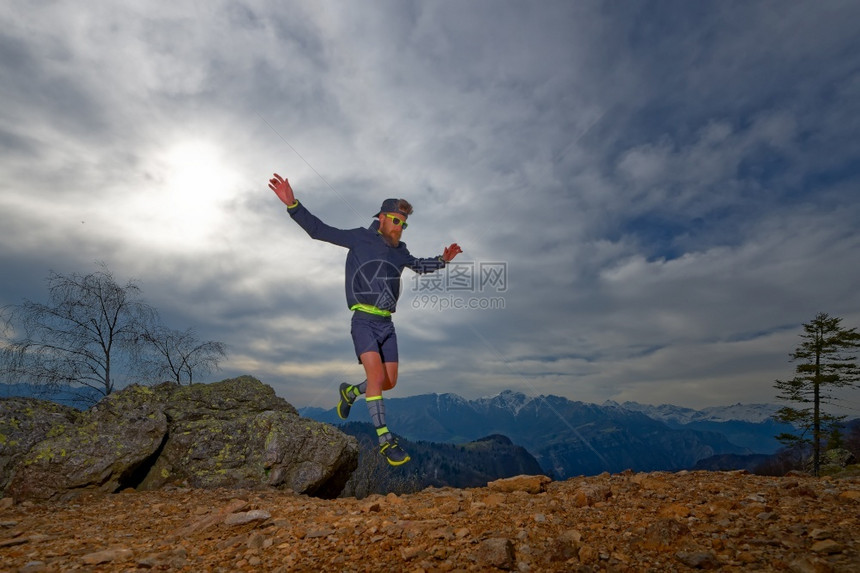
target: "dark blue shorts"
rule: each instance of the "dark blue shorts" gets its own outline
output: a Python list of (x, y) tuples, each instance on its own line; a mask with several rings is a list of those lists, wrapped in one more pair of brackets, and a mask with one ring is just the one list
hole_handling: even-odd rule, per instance
[(378, 317), (359, 311), (355, 311), (351, 323), (351, 334), (353, 339), (356, 355), (361, 364), (361, 354), (368, 352), (376, 352), (380, 354), (383, 363), (388, 362), (398, 362), (397, 339), (394, 324), (390, 318)]

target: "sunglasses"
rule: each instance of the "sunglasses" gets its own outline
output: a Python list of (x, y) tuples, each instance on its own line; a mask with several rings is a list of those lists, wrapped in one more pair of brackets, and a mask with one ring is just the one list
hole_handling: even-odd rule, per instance
[(401, 226), (405, 230), (408, 226), (408, 225), (405, 220), (401, 219), (394, 215), (390, 214), (384, 214), (387, 218), (391, 219), (395, 226)]

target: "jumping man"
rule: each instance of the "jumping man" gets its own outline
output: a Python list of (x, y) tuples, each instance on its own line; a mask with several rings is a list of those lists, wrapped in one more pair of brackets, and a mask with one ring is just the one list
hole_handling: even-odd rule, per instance
[(400, 277), (405, 266), (418, 273), (432, 272), (441, 269), (463, 251), (455, 242), (443, 250), (443, 254), (434, 258), (417, 258), (411, 255), (400, 238), (413, 208), (405, 199), (385, 199), (369, 228), (339, 229), (329, 226), (308, 211), (295, 197), (288, 180), (275, 173), (268, 185), (286, 206), (289, 214), (312, 238), (348, 248), (345, 285), (347, 305), (352, 312), (351, 332), (358, 360), (364, 367), (366, 378), (360, 385), (340, 384), (337, 413), (341, 419), (346, 419), (355, 400), (363, 394), (379, 439), (380, 452), (392, 466), (398, 466), (410, 460), (409, 455), (399, 446), (387, 427), (382, 392), (395, 387), (398, 373), (398, 354), (396, 334), (391, 316), (395, 311), (400, 292)]

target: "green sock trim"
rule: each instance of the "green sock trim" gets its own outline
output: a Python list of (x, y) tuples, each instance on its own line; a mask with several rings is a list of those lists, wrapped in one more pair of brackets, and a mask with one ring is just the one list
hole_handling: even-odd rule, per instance
[(381, 400), (384, 398), (380, 395), (381, 396), (374, 396), (366, 397), (366, 402), (370, 402), (374, 401)]
[(389, 433), (387, 426), (383, 426), (381, 427), (376, 429), (377, 435), (379, 437), (383, 436), (384, 434)]

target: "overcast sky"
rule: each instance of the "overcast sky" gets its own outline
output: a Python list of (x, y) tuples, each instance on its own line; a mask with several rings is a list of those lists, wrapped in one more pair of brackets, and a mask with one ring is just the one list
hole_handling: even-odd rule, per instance
[[(0, 305), (47, 299), (47, 273), (91, 272), (104, 260), (119, 280), (135, 279), (168, 325), (227, 343), (230, 355), (213, 379), (251, 373), (297, 406), (334, 407), (338, 382), (364, 378), (352, 350), (343, 285), (345, 249), (311, 240), (291, 219), (266, 184), (273, 171), (289, 178), (300, 200), (326, 223), (343, 228), (367, 226), (385, 197), (405, 197), (416, 208), (403, 237), (414, 256), (435, 256), (455, 240), (465, 251), (436, 281), (405, 271), (396, 322), (400, 346), (400, 380), (391, 397), (450, 391), (472, 399), (509, 389), (600, 403), (607, 399), (695, 407), (774, 400), (773, 379), (793, 377), (789, 354), (800, 341), (801, 325), (822, 311), (843, 318), (843, 326), (860, 326), (860, 2), (308, 1), (33, 2), (13, 0), (0, 6)], [(848, 403), (860, 413), (857, 390)]]

